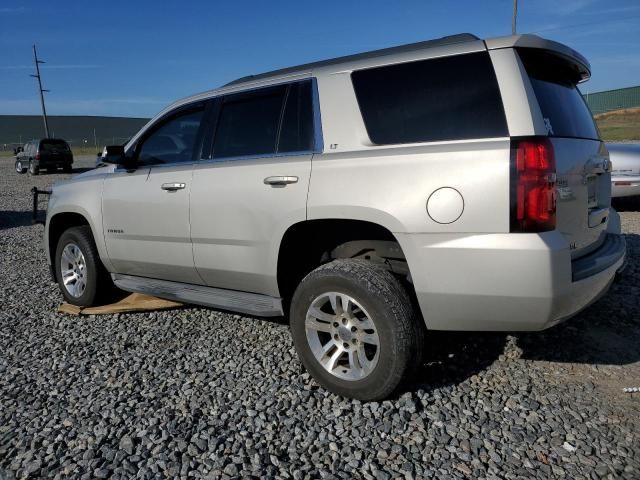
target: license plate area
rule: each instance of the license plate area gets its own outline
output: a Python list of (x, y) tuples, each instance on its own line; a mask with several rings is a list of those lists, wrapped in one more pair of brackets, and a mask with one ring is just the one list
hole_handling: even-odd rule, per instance
[(596, 208), (598, 207), (597, 188), (597, 176), (591, 175), (586, 178), (587, 184), (587, 205), (589, 209)]

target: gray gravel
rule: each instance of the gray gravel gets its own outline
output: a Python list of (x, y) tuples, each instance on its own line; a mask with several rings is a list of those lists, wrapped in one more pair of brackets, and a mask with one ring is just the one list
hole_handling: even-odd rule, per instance
[[(90, 317), (76, 317), (54, 313), (62, 298), (50, 281), (41, 244), (42, 226), (29, 224), (29, 188), (35, 184), (43, 187), (64, 175), (17, 176), (9, 159), (2, 158), (0, 168), (0, 479), (33, 477), (80, 478), (229, 478), (259, 476), (275, 478), (418, 478), (461, 479), (564, 478), (569, 479), (640, 478), (640, 394), (624, 394), (621, 388), (640, 386), (640, 202), (620, 205), (631, 256), (627, 271), (606, 297), (573, 320), (542, 333), (520, 335), (434, 334), (428, 361), (391, 401), (364, 404), (325, 393), (300, 368), (284, 321), (269, 321), (196, 308), (160, 312)], [(77, 163), (91, 165), (92, 156)]]

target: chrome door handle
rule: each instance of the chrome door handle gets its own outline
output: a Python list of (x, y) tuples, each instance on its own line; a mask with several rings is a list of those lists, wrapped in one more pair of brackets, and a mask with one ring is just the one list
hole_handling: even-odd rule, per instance
[(265, 184), (275, 186), (284, 186), (288, 184), (297, 183), (299, 179), (297, 176), (271, 176), (265, 178), (264, 181)]
[(180, 183), (174, 182), (176, 183), (166, 183), (162, 184), (161, 188), (164, 190), (169, 191), (175, 191), (186, 188), (186, 183)]

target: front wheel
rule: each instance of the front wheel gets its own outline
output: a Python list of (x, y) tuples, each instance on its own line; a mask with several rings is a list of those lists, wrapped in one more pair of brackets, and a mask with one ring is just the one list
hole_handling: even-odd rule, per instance
[(307, 371), (325, 388), (340, 395), (366, 401), (386, 398), (397, 388), (414, 362), (420, 362), (417, 353), (422, 349), (417, 344), (422, 337), (414, 333), (420, 329), (409, 295), (397, 279), (388, 271), (379, 266), (361, 260), (345, 259), (322, 265), (305, 277), (297, 289), (292, 300), (290, 322), (294, 345)]
[(63, 167), (63, 172), (66, 173), (72, 173), (72, 165), (70, 164), (65, 164)]
[(101, 262), (93, 238), (90, 227), (86, 226), (71, 227), (61, 235), (56, 249), (55, 260), (56, 275), (60, 289), (66, 301), (71, 304), (85, 307), (95, 305), (99, 299), (106, 298), (107, 294), (113, 293), (113, 283)]

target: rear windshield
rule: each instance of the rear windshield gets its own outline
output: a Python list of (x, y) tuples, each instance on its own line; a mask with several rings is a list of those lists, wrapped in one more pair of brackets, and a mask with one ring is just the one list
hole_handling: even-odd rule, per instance
[(542, 113), (547, 131), (549, 136), (595, 139), (599, 139), (599, 134), (591, 113), (576, 85), (580, 78), (578, 73), (572, 66), (570, 62), (550, 53), (535, 49), (519, 49), (518, 52), (528, 74)]
[(43, 140), (40, 144), (40, 151), (68, 151), (69, 147), (67, 143), (63, 140)]
[(500, 137), (508, 135), (504, 111), (495, 73), (487, 51), (426, 60), (356, 71), (352, 73), (352, 80), (359, 105), (369, 137), (374, 144), (393, 144)]

